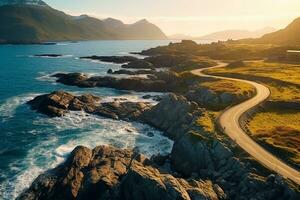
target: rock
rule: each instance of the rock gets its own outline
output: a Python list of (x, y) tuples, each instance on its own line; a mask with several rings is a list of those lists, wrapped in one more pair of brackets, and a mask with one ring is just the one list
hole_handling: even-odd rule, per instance
[(145, 99), (149, 99), (153, 96), (149, 95), (145, 95), (141, 98)]
[(84, 176), (84, 170), (89, 164), (92, 157), (92, 152), (90, 149), (83, 147), (76, 147), (71, 154), (65, 163), (52, 170), (49, 171), (41, 175), (34, 181), (29, 189), (20, 195), (17, 199), (31, 200), (32, 199), (73, 199), (77, 196), (81, 186)]
[(196, 118), (201, 116), (204, 110), (193, 107), (191, 103), (185, 98), (182, 96), (177, 96), (173, 94), (169, 94), (171, 95), (165, 97), (161, 100), (159, 104), (148, 110), (142, 114), (142, 120), (151, 125), (155, 127), (159, 127), (160, 129), (164, 131), (167, 136), (175, 140), (185, 134), (190, 127), (194, 123), (192, 115)]
[(163, 166), (165, 163), (168, 158), (169, 160), (169, 155), (163, 155), (157, 154), (159, 155), (155, 155), (151, 157), (151, 161), (159, 166)]
[(110, 68), (107, 72), (107, 74), (113, 74), (113, 70), (111, 69)]
[(140, 92), (166, 92), (168, 89), (168, 85), (165, 81), (161, 80), (153, 80), (145, 78), (137, 77), (123, 78), (119, 78), (108, 76), (103, 77), (99, 76), (95, 77), (87, 77), (87, 76), (80, 73), (72, 73), (68, 74), (58, 74), (53, 76), (58, 76), (57, 82), (72, 86), (85, 87), (89, 88), (90, 87), (106, 87), (118, 89), (123, 90), (132, 90)]
[(135, 60), (127, 64), (123, 65), (122, 64), (122, 68), (126, 68), (139, 69), (152, 69), (154, 68), (152, 64), (144, 60), (142, 60), (138, 59), (140, 60)]
[(53, 58), (61, 57), (64, 55), (58, 54), (37, 54), (33, 56), (38, 57), (45, 57), (48, 58), (46, 57)]
[(70, 111), (78, 111), (83, 110), (88, 113), (102, 116), (114, 119), (118, 119), (129, 120), (127, 119), (135, 120), (139, 120), (140, 115), (146, 110), (151, 108), (151, 104), (147, 103), (140, 102), (117, 102), (119, 101), (101, 103), (99, 97), (89, 94), (84, 94), (80, 96), (75, 96), (69, 93), (62, 91), (55, 91), (54, 93), (39, 96), (28, 102), (32, 109), (44, 114), (48, 115), (50, 117), (59, 117), (65, 114)]
[(242, 96), (224, 92), (225, 93), (218, 93), (213, 91), (208, 88), (202, 88), (202, 87), (194, 90), (188, 91), (185, 95), (190, 101), (194, 101), (198, 103), (200, 105), (204, 107), (209, 108), (215, 110), (222, 110), (231, 105), (242, 101), (249, 97), (247, 96)]
[(122, 69), (121, 70), (113, 71), (112, 70), (107, 73), (112, 74), (118, 74), (133, 75), (142, 75), (151, 74), (155, 73), (155, 70), (138, 70), (134, 71)]
[(133, 62), (131, 61), (139, 60), (135, 57), (131, 56), (94, 56), (96, 55), (92, 56), (80, 57), (80, 59), (85, 59), (98, 60), (98, 61), (114, 63), (119, 64), (123, 64), (129, 62)]
[(39, 96), (28, 102), (32, 109), (37, 110), (42, 113), (52, 117), (55, 116), (61, 116), (66, 113), (71, 103), (74, 99), (74, 96), (68, 93), (66, 93), (62, 91), (57, 91), (47, 95), (43, 95)]
[(16, 200), (49, 200), (54, 199), (58, 200), (69, 199), (86, 200), (84, 199), (135, 200), (148, 200), (146, 199), (157, 200), (163, 199), (170, 200), (176, 199), (191, 200), (205, 199), (217, 200), (222, 193), (222, 189), (213, 184), (209, 181), (186, 180), (177, 178), (169, 174), (161, 174), (157, 168), (143, 164), (150, 161), (142, 155), (138, 155), (129, 150), (123, 150), (108, 146), (99, 146), (92, 150), (84, 147), (76, 147), (67, 160), (61, 165), (39, 176), (28, 189), (25, 190)]
[(152, 132), (148, 132), (147, 135), (149, 137), (154, 137), (154, 133)]
[(174, 145), (172, 150), (171, 157), (172, 166), (179, 172), (187, 176), (191, 176), (193, 172), (200, 174), (202, 169), (209, 169), (210, 171), (214, 171), (215, 167), (213, 164), (213, 159), (211, 154), (211, 150), (206, 141), (202, 140), (201, 136), (195, 133), (191, 132), (187, 133), (179, 139), (175, 141)]
[(189, 58), (189, 56), (183, 55), (156, 55), (158, 56), (153, 56), (145, 58), (144, 61), (145, 61), (152, 64), (154, 67), (155, 68), (171, 68), (177, 66), (182, 63), (188, 60)]
[(56, 81), (62, 83), (66, 85), (71, 85), (71, 86), (75, 85), (81, 87), (94, 87), (94, 84), (86, 82), (89, 78), (87, 75), (80, 73), (72, 73), (66, 74), (61, 73), (53, 75), (53, 77), (57, 77), (59, 79)]

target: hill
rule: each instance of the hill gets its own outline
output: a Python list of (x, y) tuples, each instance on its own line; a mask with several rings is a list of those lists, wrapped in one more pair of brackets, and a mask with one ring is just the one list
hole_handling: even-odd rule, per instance
[(166, 35), (156, 26), (150, 23), (146, 20), (142, 20), (132, 24), (125, 24), (119, 20), (111, 19), (101, 20), (85, 15), (75, 17), (54, 9), (50, 7), (42, 1), (14, 0), (16, 1), (0, 1), (0, 29), (0, 42), (5, 43), (30, 43), (51, 41), (74, 40), (86, 40), (131, 39), (166, 39)]
[(264, 35), (264, 36), (257, 40), (254, 40), (254, 42), (262, 43), (266, 43), (282, 45), (300, 45), (300, 18), (297, 18), (285, 28), (276, 32)]
[(203, 40), (216, 40), (225, 41), (229, 39), (236, 40), (248, 38), (258, 38), (264, 35), (265, 34), (270, 33), (275, 31), (277, 30), (271, 27), (265, 27), (265, 28), (254, 31), (242, 30), (235, 30), (237, 29), (221, 31), (209, 34), (201, 37), (196, 38), (194, 39)]

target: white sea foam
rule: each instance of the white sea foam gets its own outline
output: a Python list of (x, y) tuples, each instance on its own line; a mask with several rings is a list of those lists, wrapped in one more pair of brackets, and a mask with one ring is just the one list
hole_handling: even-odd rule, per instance
[(37, 73), (39, 74), (39, 77), (35, 78), (40, 81), (44, 81), (49, 82), (53, 84), (57, 84), (56, 82), (57, 78), (52, 76), (58, 73), (65, 73), (67, 72), (57, 71), (52, 73), (41, 72)]
[(126, 52), (120, 52), (119, 54), (123, 56), (127, 55), (125, 56), (131, 56), (135, 57), (139, 59), (143, 59), (147, 57), (149, 57), (144, 55), (138, 54), (137, 54)]
[[(170, 152), (172, 145), (172, 141), (163, 136), (161, 132), (147, 125), (138, 123), (119, 121), (108, 119), (87, 114), (83, 112), (72, 112), (61, 118), (52, 118), (49, 122), (55, 125), (57, 129), (63, 130), (64, 129), (69, 129), (80, 128), (86, 130), (82, 133), (78, 139), (70, 141), (58, 147), (56, 150), (57, 155), (64, 155), (75, 147), (79, 145), (83, 145), (92, 148), (98, 145), (104, 144), (108, 144), (116, 146), (122, 148), (132, 148), (136, 146), (140, 147), (141, 152), (149, 156), (155, 154), (160, 153), (164, 154)], [(150, 132), (153, 133), (153, 137), (150, 137), (146, 134)]]
[(146, 95), (155, 96), (163, 96), (166, 94), (155, 92), (150, 92), (144, 93), (139, 92), (132, 94), (128, 94), (116, 96), (107, 96), (102, 98), (101, 101), (102, 102), (111, 102), (115, 101), (124, 102), (128, 101), (133, 102), (146, 102), (154, 104), (157, 104), (157, 101), (156, 101), (151, 98), (147, 99), (146, 99), (142, 97)]
[(5, 120), (14, 116), (16, 110), (20, 105), (24, 104), (28, 101), (32, 99), (38, 95), (40, 94), (36, 94), (30, 93), (32, 94), (26, 94), (18, 96), (13, 97), (8, 99), (3, 102), (5, 103), (0, 104), (0, 116)]
[[(41, 173), (47, 170), (56, 166), (65, 159), (63, 158), (58, 158), (53, 155), (51, 148), (53, 143), (57, 143), (58, 139), (55, 137), (51, 137), (46, 141), (42, 141), (37, 145), (30, 150), (27, 155), (26, 158), (16, 162), (10, 164), (9, 169), (15, 173), (14, 177), (10, 177), (1, 184), (0, 185), (0, 193), (3, 199), (15, 199), (25, 188), (29, 187), (33, 180)], [(45, 161), (42, 160), (47, 160)]]
[[(14, 199), (26, 188), (30, 185), (35, 178), (41, 173), (56, 166), (65, 160), (66, 157), (76, 146), (81, 145), (91, 148), (93, 148), (99, 145), (112, 145), (121, 148), (128, 148), (139, 147), (141, 153), (150, 156), (158, 153), (165, 154), (170, 152), (173, 144), (172, 141), (163, 136), (161, 132), (147, 125), (143, 124), (112, 120), (87, 114), (84, 112), (72, 112), (61, 118), (47, 118), (39, 117), (33, 124), (46, 125), (53, 127), (51, 131), (52, 135), (45, 141), (42, 141), (33, 147), (28, 153), (25, 159), (11, 164), (10, 169), (15, 171), (15, 176), (10, 178), (0, 185), (0, 196), (2, 193), (4, 199)], [(66, 135), (60, 135), (61, 131), (74, 130), (80, 130), (76, 136), (72, 136), (65, 141)], [(151, 132), (150, 137), (146, 134)]]
[(98, 60), (87, 58), (79, 58), (77, 57), (76, 59), (84, 60), (85, 61), (89, 61), (93, 63), (101, 64), (106, 65), (111, 65), (120, 67), (121, 66), (124, 64), (127, 64), (125, 63), (120, 64), (111, 62), (106, 62)]

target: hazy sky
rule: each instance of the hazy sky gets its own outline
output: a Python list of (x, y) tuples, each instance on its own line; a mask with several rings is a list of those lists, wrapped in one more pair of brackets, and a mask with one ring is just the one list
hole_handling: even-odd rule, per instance
[(120, 19), (127, 23), (131, 23), (140, 19), (145, 18), (159, 26), (168, 35), (179, 33), (193, 35), (200, 35), (226, 29), (246, 29), (253, 30), (262, 28), (267, 26), (271, 26), (277, 28), (282, 28), (292, 21), (295, 17), (300, 17), (300, 0), (151, 0), (62, 0), (44, 0), (53, 7), (74, 15), (87, 14), (100, 18), (112, 17)]

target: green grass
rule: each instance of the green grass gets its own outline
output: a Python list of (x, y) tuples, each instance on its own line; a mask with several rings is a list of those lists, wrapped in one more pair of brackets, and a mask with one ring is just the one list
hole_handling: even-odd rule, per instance
[(217, 93), (229, 93), (237, 95), (243, 95), (253, 93), (251, 94), (255, 93), (255, 89), (252, 85), (242, 82), (228, 80), (216, 79), (211, 80), (213, 81), (209, 81), (201, 82), (199, 86), (204, 87), (209, 89)]
[(244, 78), (248, 78), (252, 80), (256, 80), (263, 83), (270, 88), (271, 92), (271, 100), (288, 101), (300, 101), (300, 65), (287, 64), (277, 63), (268, 63), (261, 61), (259, 62), (246, 62), (240, 66), (219, 68), (207, 70), (207, 72), (211, 74), (232, 76)]
[(296, 111), (288, 110), (284, 111), (280, 110), (269, 110), (269, 111), (257, 113), (250, 121), (247, 126), (250, 132), (252, 137), (266, 144), (276, 151), (277, 150), (284, 156), (283, 160), (284, 159), (288, 160), (289, 162), (300, 166), (300, 111)]
[(204, 131), (212, 133), (216, 130), (214, 121), (218, 113), (216, 112), (214, 112), (206, 111), (203, 116), (197, 119), (196, 124), (201, 127), (202, 127)]
[(207, 58), (208, 57), (196, 56), (189, 56), (189, 59), (177, 65), (172, 67), (171, 70), (175, 72), (180, 73), (187, 71), (190, 71), (196, 69), (210, 67), (217, 65), (217, 63), (216, 62), (212, 60)]

